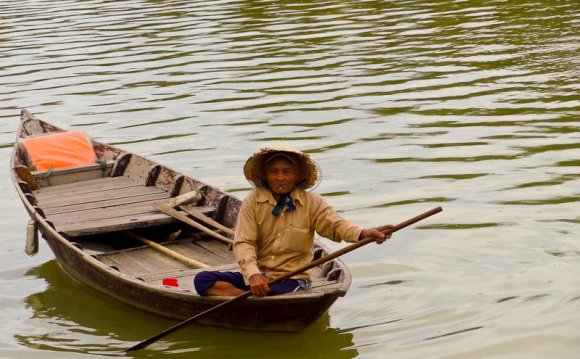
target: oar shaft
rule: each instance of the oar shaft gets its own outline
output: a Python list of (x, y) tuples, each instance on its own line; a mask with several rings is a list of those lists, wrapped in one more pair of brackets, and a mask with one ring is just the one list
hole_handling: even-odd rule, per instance
[(218, 233), (195, 221), (179, 211), (166, 204), (161, 204), (157, 203), (153, 205), (161, 211), (168, 215), (188, 224), (193, 227), (225, 243), (230, 244), (232, 243), (232, 240)]
[(233, 236), (235, 232), (231, 229), (212, 219), (211, 217), (207, 216), (198, 210), (193, 207), (181, 205), (179, 208), (193, 217), (206, 223), (216, 228), (225, 232), (225, 233)]
[[(369, 238), (363, 239), (348, 246), (338, 250), (314, 261), (309, 264), (294, 271), (281, 276), (269, 282), (268, 285), (270, 286), (292, 277), (345, 254), (377, 240), (371, 237)], [(442, 207), (436, 207), (431, 210), (400, 223), (383, 232), (386, 235), (393, 233), (397, 231), (442, 211)]]
[[(171, 327), (160, 333), (135, 345), (127, 350), (128, 352), (145, 348), (154, 342), (197, 320), (224, 307), (242, 300), (251, 296), (251, 291), (247, 291), (231, 299), (221, 303)], [(375, 238), (370, 237), (359, 241), (312, 262), (292, 272), (277, 278), (268, 282), (269, 286), (273, 285), (307, 270), (331, 260), (365, 245), (375, 241)], [(389, 234), (399, 230), (442, 211), (442, 207), (437, 207), (405, 221), (385, 231), (384, 234)]]

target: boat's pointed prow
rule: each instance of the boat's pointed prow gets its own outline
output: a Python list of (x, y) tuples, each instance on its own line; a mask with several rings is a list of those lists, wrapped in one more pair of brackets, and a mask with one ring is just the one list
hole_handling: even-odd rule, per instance
[(20, 120), (23, 121), (25, 121), (33, 117), (33, 115), (26, 109), (22, 109), (21, 112)]

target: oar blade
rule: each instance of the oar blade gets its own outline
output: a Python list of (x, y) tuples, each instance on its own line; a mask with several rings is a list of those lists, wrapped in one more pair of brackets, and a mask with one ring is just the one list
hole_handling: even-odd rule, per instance
[(251, 291), (247, 291), (239, 295), (223, 302), (202, 312), (197, 314), (192, 317), (181, 322), (161, 332), (156, 335), (141, 342), (126, 350), (128, 352), (137, 350), (142, 349), (162, 338), (193, 322), (197, 321), (198, 319), (208, 315), (213, 312), (218, 310), (223, 307), (242, 300), (247, 298), (251, 296)]

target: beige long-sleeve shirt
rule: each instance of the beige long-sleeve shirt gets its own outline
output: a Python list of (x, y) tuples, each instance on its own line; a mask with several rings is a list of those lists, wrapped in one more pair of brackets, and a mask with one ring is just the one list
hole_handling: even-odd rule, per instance
[[(292, 211), (285, 210), (277, 217), (270, 213), (277, 203), (270, 191), (261, 187), (250, 192), (248, 196), (243, 200), (235, 230), (233, 248), (235, 257), (238, 261), (246, 283), (253, 274), (263, 273), (271, 280), (308, 264), (312, 261), (312, 249), (315, 232), (324, 237), (337, 241), (356, 242), (361, 234), (362, 228), (338, 215), (322, 196), (299, 189), (292, 192), (291, 196), (295, 201), (296, 209)], [(308, 273), (303, 273), (296, 277), (309, 278)]]

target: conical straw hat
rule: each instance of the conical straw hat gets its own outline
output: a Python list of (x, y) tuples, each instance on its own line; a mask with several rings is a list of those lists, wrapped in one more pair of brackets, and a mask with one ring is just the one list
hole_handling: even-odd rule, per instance
[(254, 187), (263, 187), (266, 179), (265, 174), (265, 166), (268, 161), (277, 156), (284, 156), (293, 163), (298, 165), (300, 173), (299, 187), (303, 189), (308, 189), (313, 187), (318, 184), (319, 176), (319, 166), (312, 160), (308, 154), (302, 152), (286, 146), (277, 146), (273, 147), (264, 147), (249, 157), (245, 164), (243, 170), (246, 178)]

